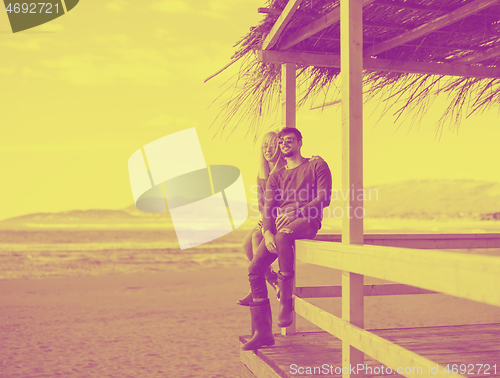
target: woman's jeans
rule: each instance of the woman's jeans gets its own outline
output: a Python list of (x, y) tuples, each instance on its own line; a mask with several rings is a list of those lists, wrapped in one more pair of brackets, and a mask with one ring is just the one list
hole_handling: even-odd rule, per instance
[(278, 254), (270, 253), (265, 245), (265, 240), (263, 239), (249, 266), (249, 280), (253, 298), (262, 298), (264, 299), (268, 297), (266, 281), (264, 275), (268, 267), (278, 258), (280, 272), (288, 272), (293, 273), (294, 255), (294, 242), (298, 239), (310, 239), (314, 238), (318, 230), (313, 223), (309, 223), (307, 218), (300, 218), (293, 221), (286, 226), (280, 229), (275, 236), (275, 241)]

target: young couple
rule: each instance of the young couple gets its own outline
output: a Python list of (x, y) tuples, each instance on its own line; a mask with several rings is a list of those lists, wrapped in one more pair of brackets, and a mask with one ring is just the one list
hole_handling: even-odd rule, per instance
[[(294, 240), (314, 238), (321, 226), (323, 209), (330, 204), (332, 185), (331, 173), (327, 164), (323, 159), (315, 157), (309, 159), (301, 156), (302, 138), (301, 132), (294, 128), (283, 128), (279, 134), (269, 133), (265, 135), (262, 147), (262, 156), (265, 160), (258, 178), (259, 209), (263, 220), (244, 240), (243, 247), (251, 262), (249, 268), (249, 278), (251, 293), (237, 303), (249, 306), (254, 330), (253, 336), (241, 349), (252, 350), (265, 346), (274, 344), (270, 303), (268, 297), (266, 279), (273, 285), (277, 282), (280, 300), (280, 312), (278, 318), (278, 327), (288, 327), (293, 321), (292, 296), (292, 280), (294, 276)], [(277, 257), (279, 265), (279, 274), (274, 273), (269, 267)]]

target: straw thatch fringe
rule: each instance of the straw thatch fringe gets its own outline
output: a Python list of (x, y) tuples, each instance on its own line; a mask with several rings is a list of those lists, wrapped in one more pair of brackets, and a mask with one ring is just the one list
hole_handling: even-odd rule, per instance
[[(365, 72), (364, 83), (365, 101), (377, 100), (385, 104), (384, 114), (391, 111), (395, 114), (398, 122), (409, 122), (410, 127), (419, 122), (437, 96), (445, 94), (447, 103), (442, 115), (436, 122), (436, 132), (440, 134), (448, 121), (448, 129), (457, 129), (462, 117), (481, 112), (500, 103), (500, 79), (483, 79), (387, 72)], [(281, 87), (281, 68), (279, 64), (257, 63), (257, 54), (265, 38), (278, 18), (277, 12), (269, 12), (257, 27), (251, 28), (250, 33), (235, 45), (237, 49), (231, 60), (242, 60), (239, 72), (226, 83), (226, 89), (217, 101), (222, 102), (222, 108), (218, 118), (221, 122), (221, 133), (245, 121), (250, 121), (249, 133), (259, 136), (270, 116), (276, 118)], [(385, 59), (409, 60), (431, 62), (451, 62), (466, 55), (500, 45), (500, 5), (468, 18), (457, 25), (452, 25), (407, 44), (392, 49), (379, 56)], [(439, 15), (466, 4), (468, 0), (406, 0), (404, 4), (433, 8), (432, 12), (424, 12), (412, 9), (402, 9), (397, 12), (389, 6), (376, 2), (365, 8), (364, 21), (368, 25), (374, 25), (365, 30), (365, 41), (375, 44), (392, 36), (400, 34), (402, 29), (410, 29), (429, 21)], [(339, 93), (339, 69), (331, 68), (297, 66), (297, 107), (303, 106), (309, 99), (321, 98), (326, 107), (328, 103), (338, 103)], [(338, 5), (339, 1), (323, 0), (304, 0), (299, 8), (298, 16), (293, 18), (288, 25), (284, 34), (289, 34), (328, 12)], [(317, 35), (296, 45), (293, 50), (302, 51), (339, 53), (339, 24), (326, 29)], [(286, 6), (287, 0), (269, 0), (267, 7), (281, 11)], [(483, 63), (489, 66), (500, 63), (495, 57)], [(499, 24), (499, 30), (493, 30), (495, 26)]]

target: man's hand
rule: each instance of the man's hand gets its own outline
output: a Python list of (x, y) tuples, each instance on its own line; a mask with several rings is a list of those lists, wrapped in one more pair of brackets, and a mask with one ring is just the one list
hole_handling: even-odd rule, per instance
[(279, 215), (276, 219), (276, 227), (278, 231), (296, 219), (297, 219), (297, 216), (295, 212), (290, 212)]
[(277, 254), (278, 253), (276, 248), (275, 237), (269, 230), (264, 233), (264, 240), (266, 247), (267, 248), (269, 252)]

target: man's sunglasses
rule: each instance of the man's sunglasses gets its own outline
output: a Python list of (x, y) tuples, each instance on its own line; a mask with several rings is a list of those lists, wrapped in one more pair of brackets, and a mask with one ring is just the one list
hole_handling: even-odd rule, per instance
[(281, 145), (285, 144), (289, 144), (293, 143), (293, 141), (297, 140), (296, 138), (292, 137), (289, 137), (285, 138), (281, 138), (278, 140), (278, 144)]

